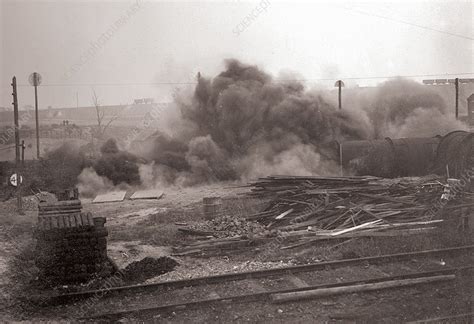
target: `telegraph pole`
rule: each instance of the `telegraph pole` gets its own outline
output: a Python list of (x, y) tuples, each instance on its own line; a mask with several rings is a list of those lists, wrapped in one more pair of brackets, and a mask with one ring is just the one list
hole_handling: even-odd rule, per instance
[(21, 145), (21, 163), (23, 169), (24, 167), (24, 162), (25, 146), (25, 142), (26, 141), (22, 140)]
[(442, 86), (454, 84), (455, 88), (455, 118), (458, 119), (459, 115), (459, 91), (460, 85), (471, 83), (474, 83), (474, 78), (466, 78), (458, 79), (460, 78), (457, 78), (453, 79), (429, 79), (423, 80), (423, 84), (428, 85), (438, 86)]
[(36, 72), (33, 72), (29, 77), (29, 81), (32, 86), (34, 86), (35, 96), (35, 109), (36, 127), (37, 157), (39, 160), (40, 156), (40, 147), (39, 132), (39, 128), (38, 97), (37, 88), (39, 84), (40, 84), (42, 79), (40, 74)]
[(39, 131), (39, 123), (38, 102), (37, 85), (34, 86), (35, 94), (35, 113), (36, 127), (36, 131), (37, 149), (37, 157), (39, 160), (40, 156), (40, 150)]
[(342, 80), (337, 80), (334, 86), (337, 87), (338, 87), (338, 108), (341, 109), (342, 109), (342, 87), (344, 87), (344, 84)]
[(459, 78), (455, 78), (454, 82), (455, 84), (455, 118), (458, 119), (459, 107)]
[(21, 189), (21, 185), (22, 179), (20, 171), (20, 149), (19, 126), (19, 116), (18, 107), (17, 88), (16, 77), (14, 76), (12, 80), (12, 84), (13, 92), (12, 94), (13, 98), (14, 118), (15, 132), (14, 130), (15, 138), (15, 153), (16, 181), (17, 206), (19, 214), (23, 214), (22, 202)]

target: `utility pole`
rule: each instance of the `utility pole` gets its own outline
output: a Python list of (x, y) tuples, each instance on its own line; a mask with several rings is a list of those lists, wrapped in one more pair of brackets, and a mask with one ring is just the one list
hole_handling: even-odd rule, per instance
[(453, 79), (429, 79), (423, 80), (423, 84), (433, 86), (442, 86), (454, 84), (455, 88), (455, 118), (458, 119), (459, 117), (459, 91), (460, 85), (471, 83), (474, 83), (474, 78), (457, 78)]
[(459, 78), (455, 78), (455, 118), (458, 119), (459, 107)]
[(22, 202), (21, 189), (21, 185), (22, 179), (20, 169), (20, 150), (19, 127), (19, 116), (18, 107), (17, 88), (16, 77), (14, 76), (12, 80), (12, 84), (13, 92), (12, 94), (13, 98), (14, 118), (15, 132), (14, 130), (15, 138), (15, 156), (16, 178), (17, 178), (16, 182), (17, 206), (19, 214), (23, 214)]
[(22, 140), (21, 145), (21, 163), (23, 169), (24, 167), (24, 160), (25, 146), (25, 142), (26, 141)]
[(40, 149), (39, 130), (39, 123), (38, 102), (38, 97), (37, 88), (39, 84), (40, 84), (42, 79), (40, 74), (36, 72), (33, 72), (29, 77), (29, 81), (32, 86), (34, 86), (35, 96), (35, 109), (36, 127), (37, 157), (39, 160), (40, 158)]
[(337, 80), (334, 86), (337, 87), (338, 87), (338, 108), (341, 109), (342, 109), (342, 87), (344, 87), (344, 84), (342, 80)]

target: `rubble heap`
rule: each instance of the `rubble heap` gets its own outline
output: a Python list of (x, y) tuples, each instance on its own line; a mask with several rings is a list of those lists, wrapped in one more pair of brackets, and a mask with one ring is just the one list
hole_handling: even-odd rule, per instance
[(220, 238), (241, 236), (246, 235), (253, 236), (251, 235), (261, 234), (265, 231), (265, 227), (257, 222), (247, 220), (242, 218), (238, 218), (227, 215), (223, 215), (207, 221), (203, 223), (197, 224), (190, 227), (190, 229), (195, 230), (195, 234), (200, 232), (207, 236), (211, 236)]

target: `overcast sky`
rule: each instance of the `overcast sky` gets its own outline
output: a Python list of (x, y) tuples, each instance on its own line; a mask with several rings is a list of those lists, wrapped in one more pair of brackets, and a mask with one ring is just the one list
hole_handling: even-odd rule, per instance
[[(76, 98), (81, 106), (91, 105), (91, 94), (93, 88), (103, 104), (130, 103), (134, 98), (151, 97), (158, 101), (169, 101), (174, 85), (157, 83), (192, 83), (198, 70), (205, 76), (212, 76), (222, 70), (224, 58), (237, 58), (247, 63), (256, 64), (278, 77), (281, 72), (294, 72), (301, 78), (325, 84), (332, 83), (316, 80), (358, 77), (379, 77), (399, 75), (438, 75), (474, 72), (473, 61), (473, 5), (471, 1), (398, 1), (390, 2), (374, 1), (362, 2), (348, 1), (278, 2), (270, 0), (251, 2), (236, 1), (220, 2), (164, 2), (140, 0), (120, 1), (70, 0), (44, 1), (0, 0), (0, 73), (1, 77), (0, 106), (11, 107), (11, 77), (16, 74), (19, 85), (19, 102), (21, 107), (33, 103), (33, 89), (28, 84), (28, 75), (35, 70), (43, 76), (40, 92), (40, 108), (77, 106)], [(371, 85), (384, 79), (361, 79), (351, 81), (361, 85)]]

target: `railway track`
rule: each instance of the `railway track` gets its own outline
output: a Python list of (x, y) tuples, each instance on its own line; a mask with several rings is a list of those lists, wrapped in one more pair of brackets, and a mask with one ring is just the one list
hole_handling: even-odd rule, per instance
[(234, 273), (225, 274), (188, 279), (162, 282), (149, 284), (143, 284), (115, 287), (62, 294), (51, 296), (43, 303), (54, 304), (59, 304), (81, 299), (88, 298), (98, 295), (103, 296), (113, 294), (119, 294), (125, 292), (152, 291), (156, 290), (171, 289), (223, 282), (232, 281), (263, 278), (275, 276), (294, 275), (300, 273), (315, 271), (323, 269), (332, 269), (340, 267), (345, 267), (353, 265), (368, 264), (374, 264), (386, 262), (408, 260), (415, 257), (426, 257), (431, 256), (465, 252), (474, 250), (474, 245), (456, 247), (440, 249), (426, 250), (413, 252), (392, 254), (359, 258), (347, 259), (314, 263), (310, 264), (285, 267), (262, 270)]
[[(370, 285), (409, 281), (417, 279), (421, 281), (400, 286), (401, 287), (420, 285), (426, 281), (426, 283), (440, 282), (454, 279), (457, 273), (474, 269), (474, 265), (464, 267), (443, 269), (424, 272), (417, 272), (400, 275), (367, 279), (315, 285), (309, 285), (304, 287), (284, 289), (221, 297), (213, 298), (208, 298), (187, 302), (182, 302), (146, 307), (137, 307), (110, 312), (99, 313), (79, 318), (82, 320), (97, 320), (114, 321), (126, 316), (131, 316), (135, 315), (146, 316), (147, 314), (166, 313), (178, 310), (199, 308), (211, 305), (228, 304), (261, 302), (270, 303), (279, 303), (275, 296), (279, 295), (290, 294), (320, 290), (324, 290), (365, 285)], [(373, 290), (381, 290), (382, 288)]]
[[(105, 303), (100, 312), (92, 314), (77, 316), (82, 319), (105, 320), (117, 319), (128, 315), (161, 313), (179, 309), (191, 309), (213, 304), (219, 305), (225, 303), (271, 302), (276, 294), (296, 293), (321, 289), (377, 284), (402, 280), (417, 280), (421, 278), (434, 278), (438, 276), (454, 276), (458, 273), (468, 271), (474, 267), (474, 265), (447, 268), (441, 267), (428, 271), (417, 271), (392, 275), (376, 276), (341, 282), (320, 283), (310, 283), (299, 277), (309, 274), (317, 273), (318, 270), (334, 270), (350, 266), (363, 267), (376, 264), (382, 264), (413, 260), (423, 260), (430, 257), (439, 256), (452, 257), (470, 253), (474, 249), (474, 245), (458, 247), (393, 254), (371, 257), (323, 262), (311, 264), (264, 270), (227, 274), (190, 279), (110, 288), (72, 293), (53, 296), (47, 303), (52, 304), (58, 304), (70, 301), (93, 300), (99, 304)], [(237, 294), (228, 294), (226, 286), (233, 284), (238, 281), (255, 282), (257, 278), (271, 283), (272, 288), (277, 285), (278, 289), (270, 289), (257, 286), (255, 290), (249, 293)], [(193, 289), (192, 293), (187, 292), (180, 298), (167, 297), (186, 289)], [(117, 310), (114, 306), (114, 300), (128, 307)], [(157, 296), (162, 300), (167, 300), (166, 304), (156, 305)], [(212, 287), (218, 287), (224, 285), (222, 289), (216, 293)], [(198, 292), (201, 287), (204, 292)], [(282, 284), (283, 279), (287, 284)]]

